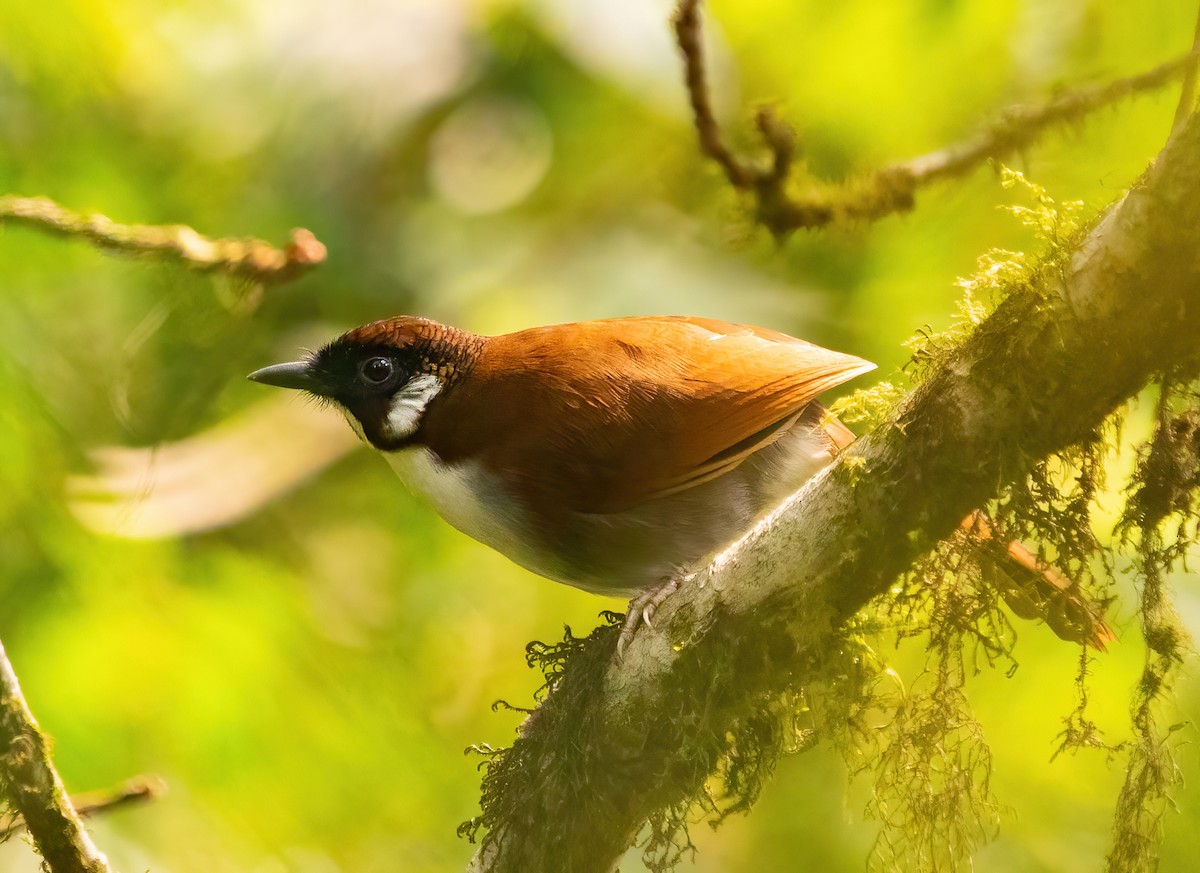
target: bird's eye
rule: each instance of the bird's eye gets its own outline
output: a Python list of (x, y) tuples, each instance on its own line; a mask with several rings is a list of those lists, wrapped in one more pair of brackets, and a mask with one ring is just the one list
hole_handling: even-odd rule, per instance
[(365, 361), (359, 370), (364, 381), (374, 385), (381, 385), (390, 379), (394, 372), (394, 363), (387, 357), (374, 357)]

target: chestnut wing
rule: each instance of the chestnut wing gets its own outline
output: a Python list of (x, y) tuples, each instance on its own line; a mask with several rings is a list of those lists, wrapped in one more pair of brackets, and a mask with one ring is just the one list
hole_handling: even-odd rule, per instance
[(477, 423), (475, 441), (486, 464), (505, 474), (532, 503), (594, 513), (614, 513), (656, 498), (683, 491), (724, 474), (785, 433), (807, 404), (824, 391), (874, 368), (874, 364), (765, 329), (706, 319), (664, 317), (621, 319), (537, 328), (492, 339), (477, 366), (475, 384), (488, 394), (488, 408), (499, 410), (488, 424)]

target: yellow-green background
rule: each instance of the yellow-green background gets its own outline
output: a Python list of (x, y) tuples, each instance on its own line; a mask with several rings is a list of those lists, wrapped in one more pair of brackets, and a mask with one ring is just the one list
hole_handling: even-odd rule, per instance
[[(88, 472), (95, 448), (168, 443), (202, 431), (267, 398), (244, 374), (366, 319), (415, 312), (488, 333), (560, 320), (670, 311), (761, 323), (879, 361), (885, 374), (906, 360), (901, 342), (923, 325), (947, 325), (961, 277), (988, 247), (1028, 248), (1030, 234), (995, 208), (1010, 198), (989, 170), (921, 193), (916, 212), (865, 226), (798, 236), (779, 246), (749, 228), (737, 199), (695, 148), (663, 0), (347, 0), (0, 0), (0, 191), (46, 196), (133, 223), (186, 223), (205, 233), (283, 239), (291, 226), (308, 226), (329, 246), (329, 262), (301, 281), (270, 291), (256, 313), (230, 311), (228, 283), (15, 228), (0, 230), (0, 631), (71, 789), (105, 788), (141, 771), (162, 773), (171, 787), (165, 799), (96, 822), (95, 836), (121, 871), (436, 871), (461, 869), (472, 850), (453, 830), (476, 810), (478, 777), (465, 745), (511, 740), (517, 716), (488, 708), (496, 698), (526, 702), (539, 679), (523, 666), (523, 644), (591, 626), (599, 609), (621, 606), (535, 578), (452, 530), (407, 494), (380, 460), (361, 450), (233, 526), (184, 538), (138, 542), (93, 534), (76, 521), (66, 496), (69, 477)], [(963, 136), (999, 106), (1050, 94), (1059, 85), (1139, 72), (1188, 49), (1195, 22), (1194, 0), (889, 0), (723, 0), (712, 5), (710, 31), (717, 102), (742, 145), (753, 101), (772, 100), (797, 124), (811, 168), (829, 177), (931, 150)], [(1022, 625), (1017, 674), (984, 673), (970, 689), (995, 753), (995, 790), (1010, 812), (975, 866), (984, 871), (1093, 871), (1101, 868), (1123, 761), (1097, 753), (1048, 760), (1072, 697), (1076, 652), (1042, 628)], [(716, 831), (697, 825), (697, 870), (861, 870), (875, 829), (862, 818), (866, 787), (846, 789), (841, 761), (823, 749), (784, 762), (755, 812)], [(1167, 136), (1177, 92), (1169, 88), (1055, 133), (1011, 162), (1058, 196), (1101, 208), (1134, 179)], [(1123, 641), (1095, 665), (1094, 713), (1114, 742), (1126, 736), (1126, 699), (1142, 658), (1125, 563), (1120, 561), (1122, 601), (1114, 617)], [(1179, 814), (1168, 816), (1163, 871), (1192, 870), (1200, 853), (1200, 755), (1183, 745)], [(1184, 621), (1200, 630), (1195, 577), (1175, 577)], [(34, 870), (36, 862), (18, 840), (0, 849), (0, 870)], [(268, 460), (290, 452), (288, 431), (244, 447)], [(1185, 675), (1176, 721), (1197, 714), (1200, 687)], [(1101, 522), (1108, 525), (1120, 501), (1108, 495)], [(1145, 433), (1143, 408), (1126, 433)]]

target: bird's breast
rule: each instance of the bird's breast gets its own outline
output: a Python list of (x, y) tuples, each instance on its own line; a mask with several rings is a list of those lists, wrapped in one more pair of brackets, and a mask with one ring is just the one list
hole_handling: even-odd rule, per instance
[(499, 474), (476, 459), (461, 459), (448, 463), (428, 447), (418, 446), (384, 454), (391, 465), (412, 490), (425, 498), (448, 523), (538, 575), (601, 594), (626, 594), (660, 584), (663, 578), (698, 565), (735, 540), (756, 521), (833, 459), (833, 443), (820, 423), (822, 409), (816, 404), (781, 437), (727, 473), (682, 491), (611, 513), (580, 512), (565, 508), (547, 513), (537, 501), (525, 501)]
[(388, 462), (403, 481), (416, 493), (428, 501), (443, 519), (460, 531), (500, 552), (517, 563), (542, 576), (559, 579), (561, 572), (551, 557), (536, 547), (528, 514), (497, 475), (488, 471), (480, 462), (468, 460), (448, 464), (427, 448), (418, 446), (384, 454)]

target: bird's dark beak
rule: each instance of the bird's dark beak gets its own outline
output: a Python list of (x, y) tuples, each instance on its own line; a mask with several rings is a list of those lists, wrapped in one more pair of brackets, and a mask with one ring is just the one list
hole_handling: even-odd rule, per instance
[(248, 375), (249, 380), (277, 387), (302, 390), (316, 391), (317, 385), (309, 366), (306, 362), (289, 362), (266, 367), (255, 371)]

